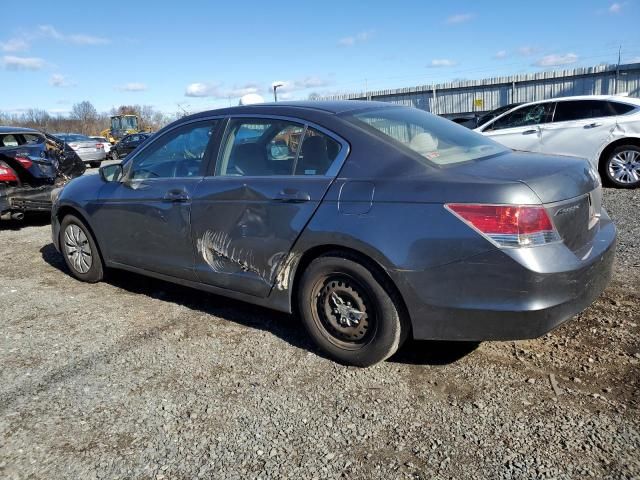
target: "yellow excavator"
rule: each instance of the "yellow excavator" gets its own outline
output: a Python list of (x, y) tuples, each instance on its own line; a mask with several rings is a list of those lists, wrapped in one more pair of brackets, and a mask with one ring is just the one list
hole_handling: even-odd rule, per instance
[(114, 115), (110, 117), (111, 124), (111, 128), (103, 130), (100, 135), (106, 138), (112, 144), (114, 144), (126, 135), (140, 132), (139, 131), (139, 123), (137, 115), (128, 114), (124, 115)]

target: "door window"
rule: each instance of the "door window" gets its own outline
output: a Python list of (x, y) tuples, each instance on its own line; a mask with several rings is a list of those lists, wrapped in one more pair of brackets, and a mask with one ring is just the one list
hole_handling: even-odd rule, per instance
[(265, 119), (235, 119), (230, 121), (218, 166), (217, 174), (221, 176), (266, 176), (289, 175), (324, 175), (337, 156), (340, 149), (340, 144), (326, 135), (310, 127), (305, 129), (304, 125), (289, 121)]
[(133, 158), (128, 167), (128, 179), (135, 179), (188, 177), (201, 175), (201, 171), (204, 166), (203, 161), (208, 147), (213, 137), (219, 122), (215, 120), (201, 123), (190, 124), (166, 133)]
[(617, 115), (623, 115), (630, 112), (636, 108), (638, 108), (633, 105), (624, 103), (614, 102), (610, 102), (611, 105)]
[(17, 139), (15, 135), (11, 134), (8, 134), (3, 136), (0, 140), (2, 143), (0, 146), (9, 147), (14, 147), (19, 145), (18, 139)]
[(500, 118), (488, 127), (486, 131), (510, 128), (536, 125), (550, 122), (553, 111), (554, 102), (548, 102), (521, 107)]
[(558, 101), (553, 121), (556, 122), (570, 121), (611, 116), (617, 115), (610, 102), (598, 100), (570, 100), (559, 102)]

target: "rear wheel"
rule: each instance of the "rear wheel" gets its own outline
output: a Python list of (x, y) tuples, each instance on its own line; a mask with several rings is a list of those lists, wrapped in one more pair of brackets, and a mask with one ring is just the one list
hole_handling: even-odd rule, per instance
[(89, 163), (91, 168), (99, 168), (101, 164), (101, 161), (94, 161)]
[(332, 358), (342, 363), (366, 367), (382, 361), (395, 353), (406, 336), (407, 330), (403, 324), (398, 303), (392, 290), (385, 280), (372, 273), (372, 271), (354, 259), (337, 253), (317, 258), (312, 261), (302, 275), (298, 298), (300, 311), (305, 327), (317, 345)]
[(640, 186), (640, 148), (634, 145), (624, 145), (614, 149), (609, 155), (602, 166), (601, 172), (609, 183), (620, 188), (636, 188)]
[(114, 149), (112, 149), (110, 153), (111, 153), (111, 159), (114, 160), (118, 160), (119, 158), (118, 152)]
[(82, 281), (93, 283), (101, 281), (104, 276), (104, 269), (96, 243), (92, 235), (89, 230), (82, 221), (73, 215), (68, 215), (63, 218), (61, 225), (59, 243), (66, 264), (73, 276)]

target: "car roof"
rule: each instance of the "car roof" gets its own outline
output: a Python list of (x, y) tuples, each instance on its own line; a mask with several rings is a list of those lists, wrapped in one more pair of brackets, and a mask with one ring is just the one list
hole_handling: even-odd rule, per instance
[(0, 126), (0, 134), (17, 133), (30, 133), (41, 134), (43, 133), (39, 131), (34, 129), (23, 127)]
[(524, 103), (523, 105), (529, 105), (552, 102), (556, 101), (583, 100), (602, 100), (617, 101), (636, 105), (640, 105), (640, 99), (632, 97), (621, 95), (580, 95), (578, 96), (572, 96), (558, 97), (537, 101)]
[(378, 108), (382, 108), (399, 107), (391, 103), (385, 102), (358, 100), (328, 101), (321, 101), (299, 101), (275, 102), (263, 103), (231, 107), (201, 112), (191, 115), (186, 118), (198, 118), (213, 115), (256, 114), (265, 113), (268, 109), (271, 113), (280, 114), (285, 114), (297, 111), (310, 111), (321, 112), (329, 114), (339, 114), (351, 111)]

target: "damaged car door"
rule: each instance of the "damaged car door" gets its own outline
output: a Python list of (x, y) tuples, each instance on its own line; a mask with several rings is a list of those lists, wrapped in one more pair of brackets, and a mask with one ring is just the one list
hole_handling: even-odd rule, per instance
[(100, 190), (98, 207), (94, 211), (95, 224), (103, 244), (108, 249), (107, 257), (118, 263), (180, 278), (193, 279), (193, 245), (190, 235), (190, 212), (192, 196), (198, 184), (202, 179), (219, 120), (208, 120), (184, 124), (166, 132), (127, 160), (123, 167), (122, 178), (118, 181), (106, 182)]
[(292, 262), (292, 246), (312, 216), (327, 191), (348, 151), (347, 143), (320, 127), (289, 119), (258, 117), (239, 117), (230, 119), (221, 143), (215, 170), (198, 185), (192, 206), (192, 232), (196, 250), (195, 269), (200, 282), (261, 297), (267, 296), (282, 270)]

